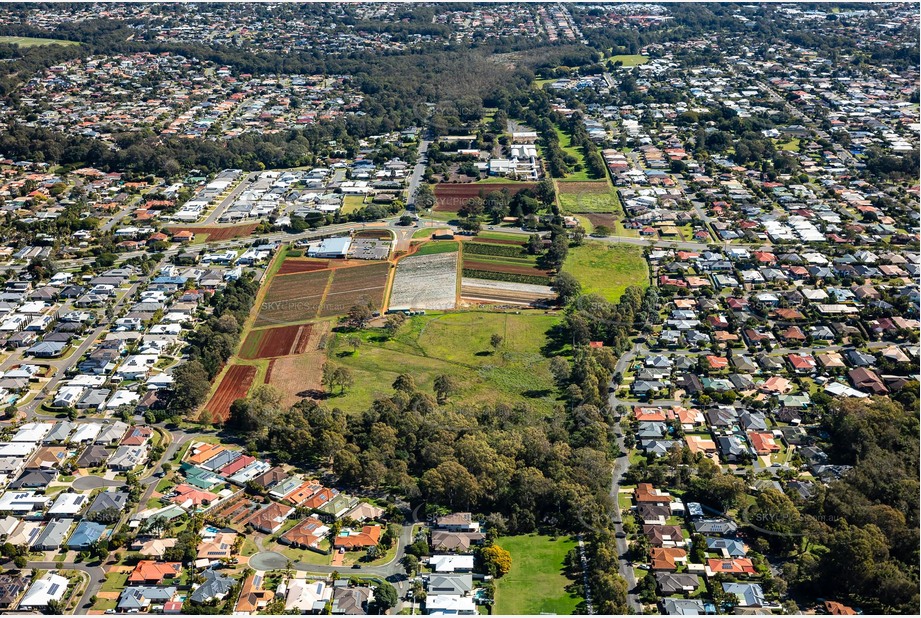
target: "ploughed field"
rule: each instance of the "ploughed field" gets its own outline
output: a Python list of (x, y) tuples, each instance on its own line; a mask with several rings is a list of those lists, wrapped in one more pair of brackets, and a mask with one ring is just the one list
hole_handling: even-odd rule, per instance
[(213, 420), (226, 421), (229, 415), (231, 405), (235, 400), (246, 397), (248, 391), (257, 373), (257, 367), (245, 365), (231, 365), (221, 379), (216, 391), (205, 406), (206, 410), (211, 413)]
[(435, 186), (434, 192), (436, 200), (435, 211), (444, 212), (458, 212), (466, 203), (469, 199), (477, 197), (483, 198), (490, 192), (506, 190), (513, 196), (522, 190), (534, 188), (537, 183), (523, 182), (509, 182), (507, 183), (490, 183), (486, 184), (468, 183), (440, 183)]

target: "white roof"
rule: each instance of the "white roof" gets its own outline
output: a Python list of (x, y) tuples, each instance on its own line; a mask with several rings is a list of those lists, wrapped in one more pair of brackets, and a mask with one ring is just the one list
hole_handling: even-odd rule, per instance
[(465, 597), (450, 595), (430, 595), (426, 597), (426, 606), (429, 615), (456, 614), (476, 614), (476, 606), (472, 597)]
[(66, 591), (68, 586), (68, 579), (59, 575), (52, 573), (46, 573), (43, 577), (35, 582), (26, 593), (19, 605), (20, 608), (43, 607), (47, 606), (50, 601), (55, 600), (60, 600)]
[(87, 502), (89, 497), (87, 494), (66, 493), (61, 493), (49, 510), (49, 515), (75, 515), (80, 512)]
[(12, 442), (31, 442), (33, 443), (40, 442), (53, 427), (53, 423), (37, 423), (33, 422), (22, 425), (17, 433), (11, 439)]
[(76, 443), (95, 440), (102, 428), (102, 426), (98, 423), (84, 423), (79, 426), (71, 438), (71, 441)]
[(474, 557), (471, 555), (438, 555), (430, 557), (429, 566), (436, 572), (453, 572), (456, 570), (462, 570), (467, 569), (472, 570), (474, 565)]

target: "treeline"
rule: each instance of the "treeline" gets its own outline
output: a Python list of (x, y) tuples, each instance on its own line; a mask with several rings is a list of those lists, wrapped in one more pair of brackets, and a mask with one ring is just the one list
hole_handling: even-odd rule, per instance
[(203, 403), (210, 389), (211, 382), (238, 346), (243, 325), (253, 305), (259, 286), (249, 271), (242, 277), (229, 282), (224, 289), (215, 293), (208, 301), (213, 313), (206, 321), (187, 336), (189, 360), (178, 367), (173, 373), (174, 383), (168, 406), (162, 410), (153, 411), (157, 420), (186, 415)]
[(590, 138), (581, 114), (576, 112), (571, 115), (568, 122), (568, 130), (571, 137), (571, 143), (575, 146), (580, 147), (582, 150), (587, 171), (590, 177), (596, 179), (606, 178), (607, 169), (598, 147)]
[[(804, 505), (804, 532), (824, 546), (826, 551), (807, 551), (785, 566), (784, 575), (793, 587), (860, 606), (867, 613), (890, 614), (913, 614), (919, 605), (918, 583), (919, 573), (919, 425), (916, 398), (906, 398), (909, 408), (888, 398), (877, 397), (870, 400), (840, 399), (832, 402), (822, 424), (830, 439), (829, 455), (834, 463), (852, 465), (853, 469), (841, 480), (833, 483)], [(917, 382), (905, 388), (918, 389)]]

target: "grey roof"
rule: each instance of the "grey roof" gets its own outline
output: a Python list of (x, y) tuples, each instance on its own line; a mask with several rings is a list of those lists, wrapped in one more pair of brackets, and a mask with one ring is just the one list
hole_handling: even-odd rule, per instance
[(716, 614), (715, 607), (712, 603), (706, 603), (702, 600), (696, 599), (666, 598), (662, 600), (664, 613), (668, 615), (697, 615)]
[(106, 491), (98, 494), (86, 512), (86, 515), (90, 515), (108, 508), (114, 508), (121, 512), (127, 501), (128, 493), (121, 491)]
[(232, 578), (216, 572), (211, 569), (209, 569), (204, 572), (205, 581), (197, 588), (192, 593), (189, 598), (194, 602), (199, 603), (205, 603), (215, 598), (221, 597), (227, 594), (236, 581)]
[(43, 440), (46, 443), (51, 443), (66, 440), (75, 427), (75, 423), (68, 421), (61, 421), (56, 424)]
[(687, 588), (694, 590), (698, 588), (700, 583), (697, 575), (686, 573), (659, 573), (654, 574), (660, 591), (664, 594), (672, 594), (678, 592), (685, 592)]
[(52, 520), (46, 527), (36, 540), (32, 547), (35, 549), (43, 549), (47, 550), (56, 549), (64, 542), (68, 532), (74, 521), (73, 519), (63, 519), (61, 520)]
[(147, 586), (136, 586), (127, 588), (123, 591), (119, 598), (118, 608), (123, 610), (136, 609), (145, 609), (152, 603), (160, 604), (169, 601), (176, 593), (176, 587), (172, 586), (165, 587)]
[(472, 575), (468, 573), (466, 574), (432, 574), (429, 579), (427, 591), (431, 595), (445, 595), (462, 596), (471, 590), (473, 586), (472, 581)]

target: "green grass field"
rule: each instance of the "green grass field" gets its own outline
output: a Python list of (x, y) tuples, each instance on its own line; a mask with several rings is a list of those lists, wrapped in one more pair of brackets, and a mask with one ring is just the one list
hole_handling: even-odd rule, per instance
[(358, 210), (362, 208), (364, 204), (364, 197), (359, 195), (349, 195), (344, 197), (341, 211), (344, 215)]
[(603, 213), (622, 214), (622, 208), (616, 193), (613, 190), (608, 193), (592, 193), (588, 192), (574, 193), (567, 193), (558, 191), (558, 200), (562, 211), (566, 213)]
[(565, 153), (575, 157), (581, 166), (581, 170), (569, 174), (564, 178), (557, 180), (566, 181), (588, 181), (593, 180), (588, 174), (586, 167), (583, 153), (579, 147), (572, 145), (571, 136), (556, 125), (555, 129), (559, 140), (560, 147)]
[(54, 45), (71, 46), (79, 45), (79, 42), (65, 40), (27, 37), (11, 36), (0, 36), (0, 43), (17, 45), (21, 47), (28, 47)]
[[(409, 318), (392, 339), (384, 340), (381, 329), (368, 329), (359, 333), (364, 342), (354, 355), (345, 342), (346, 334), (337, 334), (328, 345), (327, 354), (331, 364), (348, 366), (354, 374), (354, 386), (343, 395), (336, 394), (327, 401), (327, 406), (340, 408), (349, 413), (359, 413), (368, 408), (375, 398), (391, 394), (393, 382), (400, 373), (412, 374), (419, 390), (431, 393), (434, 380), (440, 374), (451, 374), (460, 385), (460, 391), (453, 397), (453, 401), (471, 401), (481, 403), (527, 403), (539, 412), (549, 413), (556, 401), (555, 387), (549, 369), (549, 361), (540, 351), (546, 340), (546, 332), (559, 321), (559, 317), (540, 314), (484, 312), (435, 313)], [(491, 349), (489, 341), (494, 332), (505, 338), (498, 352)]]
[(422, 244), (420, 247), (413, 255), (428, 255), (458, 251), (458, 241), (432, 241)]
[(506, 615), (539, 614), (543, 613), (569, 615), (574, 613), (582, 599), (565, 591), (565, 587), (573, 582), (563, 574), (563, 565), (566, 554), (577, 545), (574, 540), (560, 538), (554, 541), (549, 536), (528, 535), (499, 538), (495, 543), (510, 552), (512, 559), (511, 572), (496, 580), (496, 588), (494, 613)]
[(644, 64), (650, 61), (648, 57), (636, 54), (638, 55), (618, 55), (610, 56), (606, 61), (616, 62), (620, 61), (624, 67), (630, 67)]
[(793, 152), (800, 152), (800, 140), (797, 138), (793, 138), (787, 142), (781, 143), (779, 141), (776, 145), (778, 149)]
[(629, 285), (637, 285), (644, 288), (648, 286), (648, 267), (641, 247), (630, 245), (622, 245), (597, 242), (586, 242), (583, 246), (570, 248), (562, 269), (571, 273), (582, 283), (583, 293), (596, 293), (611, 301), (616, 301)]
[(434, 234), (439, 233), (446, 233), (451, 232), (451, 228), (439, 228), (427, 227), (425, 228), (421, 228), (415, 231), (412, 236), (412, 239), (421, 239), (430, 238)]

